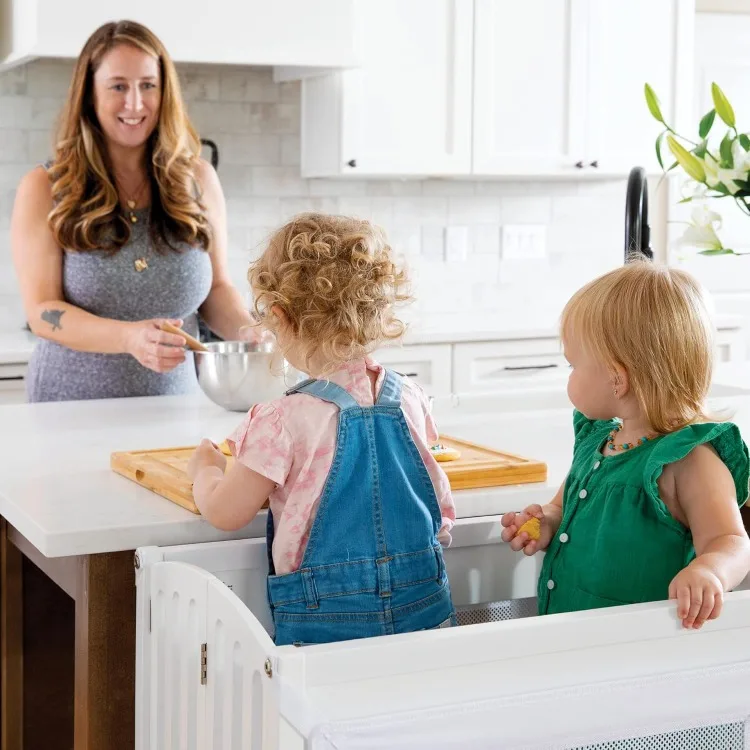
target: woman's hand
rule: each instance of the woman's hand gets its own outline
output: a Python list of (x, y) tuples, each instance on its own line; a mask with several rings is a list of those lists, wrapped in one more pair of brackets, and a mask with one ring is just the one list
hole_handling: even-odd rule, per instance
[(240, 327), (238, 334), (241, 341), (243, 341), (254, 344), (258, 344), (275, 343), (275, 337), (273, 333), (266, 329), (254, 324), (249, 324)]
[(177, 327), (182, 327), (182, 320), (151, 319), (126, 324), (125, 351), (133, 356), (142, 366), (159, 373), (167, 373), (185, 361), (185, 351), (186, 339), (176, 334), (166, 332), (161, 329), (162, 323), (167, 322)]

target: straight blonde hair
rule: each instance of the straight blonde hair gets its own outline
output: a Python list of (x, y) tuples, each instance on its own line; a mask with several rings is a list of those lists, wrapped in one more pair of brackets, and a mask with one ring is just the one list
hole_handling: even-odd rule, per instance
[(586, 352), (613, 371), (617, 364), (627, 371), (630, 384), (646, 419), (654, 431), (661, 434), (672, 432), (692, 423), (714, 419), (705, 413), (705, 404), (713, 372), (714, 331), (704, 293), (696, 279), (686, 272), (643, 260), (635, 260), (588, 283), (573, 296), (562, 311), (561, 334), (563, 341), (575, 340)]

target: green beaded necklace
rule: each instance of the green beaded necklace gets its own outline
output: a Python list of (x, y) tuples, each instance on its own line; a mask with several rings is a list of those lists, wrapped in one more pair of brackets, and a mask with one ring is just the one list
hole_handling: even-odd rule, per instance
[(626, 451), (644, 444), (653, 438), (645, 436), (639, 438), (636, 442), (628, 443), (615, 444), (615, 435), (622, 429), (622, 425), (620, 424), (613, 429), (609, 434), (606, 441), (606, 448), (614, 452), (619, 450)]

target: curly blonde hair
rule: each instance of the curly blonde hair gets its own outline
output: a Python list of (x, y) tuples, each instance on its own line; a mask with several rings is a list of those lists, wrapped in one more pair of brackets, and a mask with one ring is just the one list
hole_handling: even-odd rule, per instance
[(627, 371), (631, 386), (646, 419), (655, 432), (665, 434), (697, 422), (718, 419), (704, 411), (712, 376), (714, 344), (714, 333), (707, 302), (700, 284), (688, 272), (637, 259), (594, 280), (578, 291), (565, 306), (561, 320), (562, 341), (574, 339), (589, 354), (609, 368), (619, 365)]
[(308, 212), (298, 216), (274, 233), (261, 257), (251, 265), (248, 277), (254, 295), (256, 315), (273, 331), (273, 316), (267, 314), (273, 306), (279, 306), (287, 317), (298, 345), (307, 364), (314, 353), (322, 356), (329, 372), (342, 363), (364, 356), (382, 342), (399, 339), (407, 326), (395, 316), (395, 306), (411, 301), (407, 273), (396, 265), (391, 248), (383, 231), (366, 220)]
[(59, 246), (68, 250), (85, 251), (102, 249), (116, 251), (129, 241), (131, 226), (119, 209), (119, 201), (104, 136), (95, 113), (93, 85), (94, 75), (106, 54), (118, 45), (130, 45), (156, 58), (159, 63), (162, 91), (161, 104), (158, 123), (147, 144), (147, 171), (152, 190), (150, 229), (156, 248), (178, 250), (176, 243), (188, 243), (208, 250), (210, 243), (210, 226), (199, 198), (195, 173), (200, 151), (199, 139), (186, 114), (176, 70), (163, 44), (149, 29), (133, 21), (120, 21), (105, 24), (95, 31), (87, 41), (77, 61), (66, 105), (58, 127), (54, 160), (49, 172), (54, 206), (48, 217), (49, 226)]

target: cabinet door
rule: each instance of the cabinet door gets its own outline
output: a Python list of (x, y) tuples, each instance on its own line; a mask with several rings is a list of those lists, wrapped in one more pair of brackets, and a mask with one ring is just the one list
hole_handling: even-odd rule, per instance
[(582, 170), (585, 153), (585, 133), (580, 114), (585, 109), (586, 57), (588, 11), (588, 0), (476, 0), (475, 9), (473, 161), (473, 172), (480, 174), (513, 175), (576, 174)]
[[(644, 97), (644, 83), (650, 83), (660, 98), (663, 113), (669, 124), (674, 126), (679, 113), (677, 96), (690, 98), (694, 2), (690, 0), (633, 0), (610, 2), (590, 1), (587, 121), (590, 129), (585, 163), (603, 172), (626, 174), (633, 166), (643, 166), (649, 173), (661, 174), (653, 144), (661, 129), (648, 110)], [(697, 121), (691, 125), (691, 133), (697, 129)], [(665, 159), (671, 159), (665, 147)]]
[(302, 171), (304, 176), (346, 175), (356, 177), (371, 175), (436, 175), (467, 174), (470, 169), (473, 0), (362, 0), (357, 7), (362, 67), (331, 77), (303, 82)]

